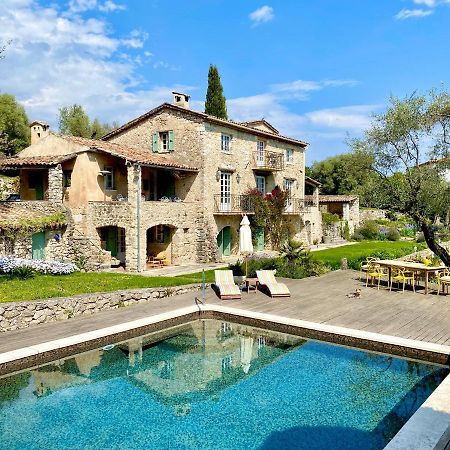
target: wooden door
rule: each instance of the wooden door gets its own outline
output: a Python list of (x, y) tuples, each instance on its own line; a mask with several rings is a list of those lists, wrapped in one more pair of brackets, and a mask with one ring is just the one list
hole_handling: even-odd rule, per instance
[(218, 233), (217, 238), (217, 244), (221, 255), (224, 256), (230, 256), (231, 252), (231, 229), (229, 226), (225, 227)]
[(106, 234), (106, 250), (111, 252), (111, 256), (116, 257), (118, 254), (118, 228), (116, 227), (107, 227)]
[(45, 247), (46, 241), (44, 232), (37, 232), (39, 233), (34, 233), (32, 236), (32, 259), (45, 259)]
[(262, 251), (264, 250), (265, 236), (264, 228), (262, 227), (258, 227), (255, 231), (255, 251)]

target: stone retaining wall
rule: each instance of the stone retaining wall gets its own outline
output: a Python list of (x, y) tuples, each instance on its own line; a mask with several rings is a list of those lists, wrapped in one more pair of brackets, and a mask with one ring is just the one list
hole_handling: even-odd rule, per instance
[(152, 299), (172, 296), (201, 290), (201, 283), (181, 286), (137, 289), (109, 292), (86, 294), (70, 297), (24, 302), (0, 303), (0, 332), (16, 330), (43, 323), (52, 322), (69, 319), (76, 316), (90, 315), (103, 310), (115, 309), (141, 303), (145, 303)]

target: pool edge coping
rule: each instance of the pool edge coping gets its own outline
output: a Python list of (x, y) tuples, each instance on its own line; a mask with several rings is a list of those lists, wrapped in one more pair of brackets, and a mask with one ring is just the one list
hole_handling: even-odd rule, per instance
[[(255, 312), (223, 305), (211, 304), (197, 304), (191, 306), (175, 309), (171, 311), (110, 326), (6, 352), (0, 353), (0, 368), (54, 351), (74, 348), (73, 352), (76, 353), (76, 347), (84, 343), (94, 342), (99, 339), (120, 335), (127, 332), (181, 318), (194, 319), (196, 314), (201, 319), (204, 314), (215, 313), (233, 316), (240, 318), (265, 322), (269, 324), (291, 327), (299, 331), (308, 330), (319, 334), (323, 333), (328, 336), (325, 341), (339, 344), (352, 346), (351, 340), (372, 343), (376, 345), (385, 345), (422, 352), (441, 355), (447, 359), (447, 366), (450, 355), (450, 346), (431, 343), (337, 326), (295, 319), (264, 313)], [(407, 448), (413, 450), (424, 450), (437, 448), (443, 436), (450, 426), (450, 375), (448, 375), (436, 389), (398, 432), (385, 448), (389, 450), (399, 450)], [(332, 341), (329, 336), (337, 336), (350, 339), (349, 343)], [(370, 350), (362, 345), (354, 345), (358, 348)], [(392, 354), (388, 349), (383, 352)], [(315, 337), (303, 336), (310, 339)]]

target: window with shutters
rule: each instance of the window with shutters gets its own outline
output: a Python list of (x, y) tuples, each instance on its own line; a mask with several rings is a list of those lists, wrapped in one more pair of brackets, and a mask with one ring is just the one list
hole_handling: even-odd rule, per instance
[(168, 151), (169, 149), (169, 139), (168, 132), (161, 132), (159, 134), (161, 149), (163, 151)]
[(174, 130), (169, 130), (153, 133), (152, 138), (152, 152), (170, 152), (174, 150)]

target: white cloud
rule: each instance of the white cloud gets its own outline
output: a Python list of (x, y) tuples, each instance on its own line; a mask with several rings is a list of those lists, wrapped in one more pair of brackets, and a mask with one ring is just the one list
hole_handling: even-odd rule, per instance
[[(88, 18), (53, 7), (44, 7), (31, 0), (0, 0), (0, 42), (14, 39), (0, 67), (1, 91), (14, 94), (25, 107), (30, 119), (48, 120), (54, 130), (57, 124), (58, 108), (75, 103), (81, 104), (92, 118), (96, 116), (103, 121), (126, 121), (169, 99), (171, 90), (193, 91), (192, 86), (154, 86), (147, 89), (140, 89), (141, 80), (136, 74), (137, 66), (144, 63), (152, 63), (153, 54), (143, 48), (147, 34), (133, 29), (129, 35), (122, 38), (112, 35), (108, 23), (102, 20)], [(129, 48), (134, 50), (130, 55), (125, 50)], [(84, 5), (78, 2), (78, 9)], [(142, 54), (135, 51), (142, 48)], [(85, 2), (84, 7), (90, 6)]]
[(78, 13), (85, 12), (91, 10), (98, 10), (102, 12), (111, 12), (125, 9), (125, 6), (118, 4), (111, 0), (107, 0), (103, 3), (96, 0), (69, 0), (69, 13)]
[(411, 18), (419, 18), (428, 16), (432, 15), (434, 11), (433, 10), (415, 9), (403, 9), (397, 13), (395, 17), (395, 19), (399, 20), (403, 20)]
[[(226, 100), (229, 116), (238, 121), (245, 121), (263, 117), (277, 128), (282, 134), (294, 137), (314, 143), (318, 140), (325, 141), (345, 141), (349, 135), (359, 135), (370, 125), (373, 112), (380, 109), (380, 105), (355, 105), (317, 110), (301, 113), (294, 113), (287, 108), (284, 102), (292, 96), (286, 96), (286, 92), (291, 93), (292, 90), (299, 89), (310, 92), (333, 87), (351, 87), (358, 83), (353, 80), (338, 80), (316, 81), (297, 80), (293, 82), (273, 85), (268, 92), (257, 95)], [(306, 100), (306, 98), (296, 98), (296, 100)]]
[(359, 83), (355, 80), (322, 80), (318, 81), (304, 80), (296, 80), (288, 83), (276, 84), (272, 86), (272, 90), (278, 92), (288, 92), (293, 93), (304, 92), (308, 92), (321, 90), (327, 87), (353, 86)]
[(259, 8), (249, 14), (249, 17), (251, 21), (252, 21), (254, 25), (257, 25), (271, 21), (274, 17), (274, 12), (272, 7), (266, 5)]
[[(408, 8), (404, 8), (393, 17), (398, 20), (402, 20), (414, 18), (421, 18), (425, 17), (430, 16), (441, 6), (450, 4), (450, 0), (412, 0), (412, 3), (421, 7), (412, 9)], [(423, 7), (428, 8), (428, 9), (421, 8)]]
[(328, 109), (324, 109), (306, 113), (305, 116), (313, 125), (323, 126), (329, 128), (357, 131), (361, 131), (368, 128), (371, 123), (371, 116), (373, 112), (380, 108), (380, 105), (357, 105), (355, 106), (348, 106)]
[(98, 9), (103, 12), (111, 12), (120, 10), (124, 10), (126, 9), (124, 5), (117, 4), (110, 0), (108, 0), (103, 3), (104, 4), (99, 4)]
[(433, 8), (436, 4), (437, 3), (436, 0), (413, 0), (413, 3), (419, 5), (424, 5), (430, 8)]

